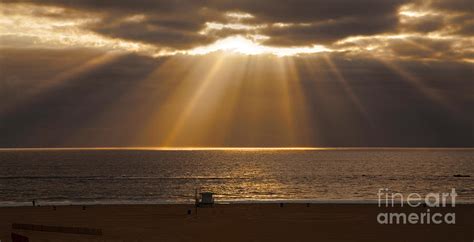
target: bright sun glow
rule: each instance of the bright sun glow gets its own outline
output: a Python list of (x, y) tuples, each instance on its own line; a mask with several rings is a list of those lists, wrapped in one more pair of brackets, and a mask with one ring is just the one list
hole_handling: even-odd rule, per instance
[(188, 52), (191, 54), (199, 55), (202, 54), (206, 54), (212, 52), (221, 51), (252, 55), (258, 54), (262, 54), (264, 51), (264, 47), (259, 45), (255, 43), (250, 40), (240, 36), (235, 37), (231, 37), (220, 40), (211, 45), (194, 49)]
[[(186, 54), (197, 55), (202, 55), (214, 52), (223, 51), (221, 52), (234, 53), (248, 55), (271, 54), (279, 56), (286, 56), (302, 54), (307, 54), (332, 51), (331, 50), (322, 46), (318, 45), (314, 45), (310, 47), (301, 47), (287, 48), (271, 47), (262, 45), (250, 39), (246, 38), (242, 36), (232, 36), (224, 39), (219, 40), (212, 44), (207, 46), (201, 47), (196, 48), (186, 52)], [(263, 37), (256, 36), (255, 40), (256, 39), (262, 39)]]

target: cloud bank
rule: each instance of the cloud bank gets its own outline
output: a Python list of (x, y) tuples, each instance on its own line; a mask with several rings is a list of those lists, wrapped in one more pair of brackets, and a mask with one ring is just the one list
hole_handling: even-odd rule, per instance
[[(234, 1), (226, 0), (196, 0), (154, 1), (142, 0), (94, 1), (90, 0), (80, 1), (58, 0), (34, 1), (15, 1), (7, 0), (2, 11), (3, 22), (7, 23), (1, 36), (3, 46), (18, 46), (33, 45), (43, 42), (54, 46), (54, 40), (47, 40), (48, 30), (42, 32), (24, 29), (20, 32), (13, 30), (22, 17), (27, 21), (43, 20), (49, 31), (59, 33), (69, 39), (69, 44), (89, 47), (94, 45), (131, 50), (139, 50), (157, 55), (163, 53), (169, 54), (184, 53), (195, 48), (206, 46), (228, 37), (241, 36), (264, 46), (291, 48), (322, 46), (335, 51), (390, 50), (400, 49), (401, 45), (409, 51), (414, 47), (409, 42), (420, 40), (429, 47), (443, 43), (447, 46), (446, 53), (429, 56), (434, 59), (452, 55), (452, 49), (456, 48), (456, 58), (472, 62), (474, 17), (471, 0), (385, 0), (363, 0), (359, 1), (343, 0), (328, 1), (324, 0), (297, 0), (293, 1), (263, 0), (258, 2), (247, 0)], [(421, 58), (428, 58), (424, 49), (419, 48)], [(90, 34), (89, 41), (77, 36)], [(61, 22), (69, 22), (69, 28), (60, 25)], [(405, 42), (391, 40), (396, 38), (409, 40)], [(19, 21), (10, 21), (16, 16)], [(67, 45), (67, 41), (62, 39), (62, 44)]]

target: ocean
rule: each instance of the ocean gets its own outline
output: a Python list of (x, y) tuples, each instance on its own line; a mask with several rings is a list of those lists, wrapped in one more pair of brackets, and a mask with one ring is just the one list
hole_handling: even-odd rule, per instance
[(269, 202), (273, 201), (354, 202), (368, 202), (377, 200), (377, 193), (380, 188), (387, 188), (391, 191), (404, 194), (415, 193), (422, 194), (448, 192), (454, 187), (458, 195), (457, 201), (474, 202), (474, 149), (317, 149), (313, 150), (301, 149), (190, 149), (183, 150), (137, 149), (109, 149), (0, 149), (0, 206), (30, 205), (33, 198), (39, 205), (92, 204), (142, 204), (165, 203), (193, 203), (195, 190), (214, 192), (217, 202)]

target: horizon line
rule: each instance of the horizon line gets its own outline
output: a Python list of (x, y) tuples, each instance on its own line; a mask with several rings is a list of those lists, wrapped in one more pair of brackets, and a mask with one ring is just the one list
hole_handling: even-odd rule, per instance
[(3, 147), (5, 148), (0, 147), (0, 151), (19, 151), (23, 150), (27, 151), (42, 150), (138, 150), (161, 151), (236, 151), (271, 151), (286, 150), (290, 151), (292, 150), (299, 151), (312, 150), (316, 151), (318, 150), (322, 151), (327, 150), (394, 150), (402, 149), (419, 150), (472, 150), (474, 147), (307, 147), (285, 146), (267, 147), (263, 146), (259, 147), (205, 147), (157, 147), (152, 146), (136, 147), (130, 146), (132, 147)]

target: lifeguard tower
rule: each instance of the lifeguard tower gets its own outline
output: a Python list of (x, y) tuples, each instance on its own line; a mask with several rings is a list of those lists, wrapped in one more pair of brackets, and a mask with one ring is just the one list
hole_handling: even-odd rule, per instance
[(214, 193), (210, 192), (199, 192), (199, 196), (196, 188), (195, 201), (196, 199), (196, 206), (199, 207), (212, 207), (214, 204), (214, 196), (213, 198)]

